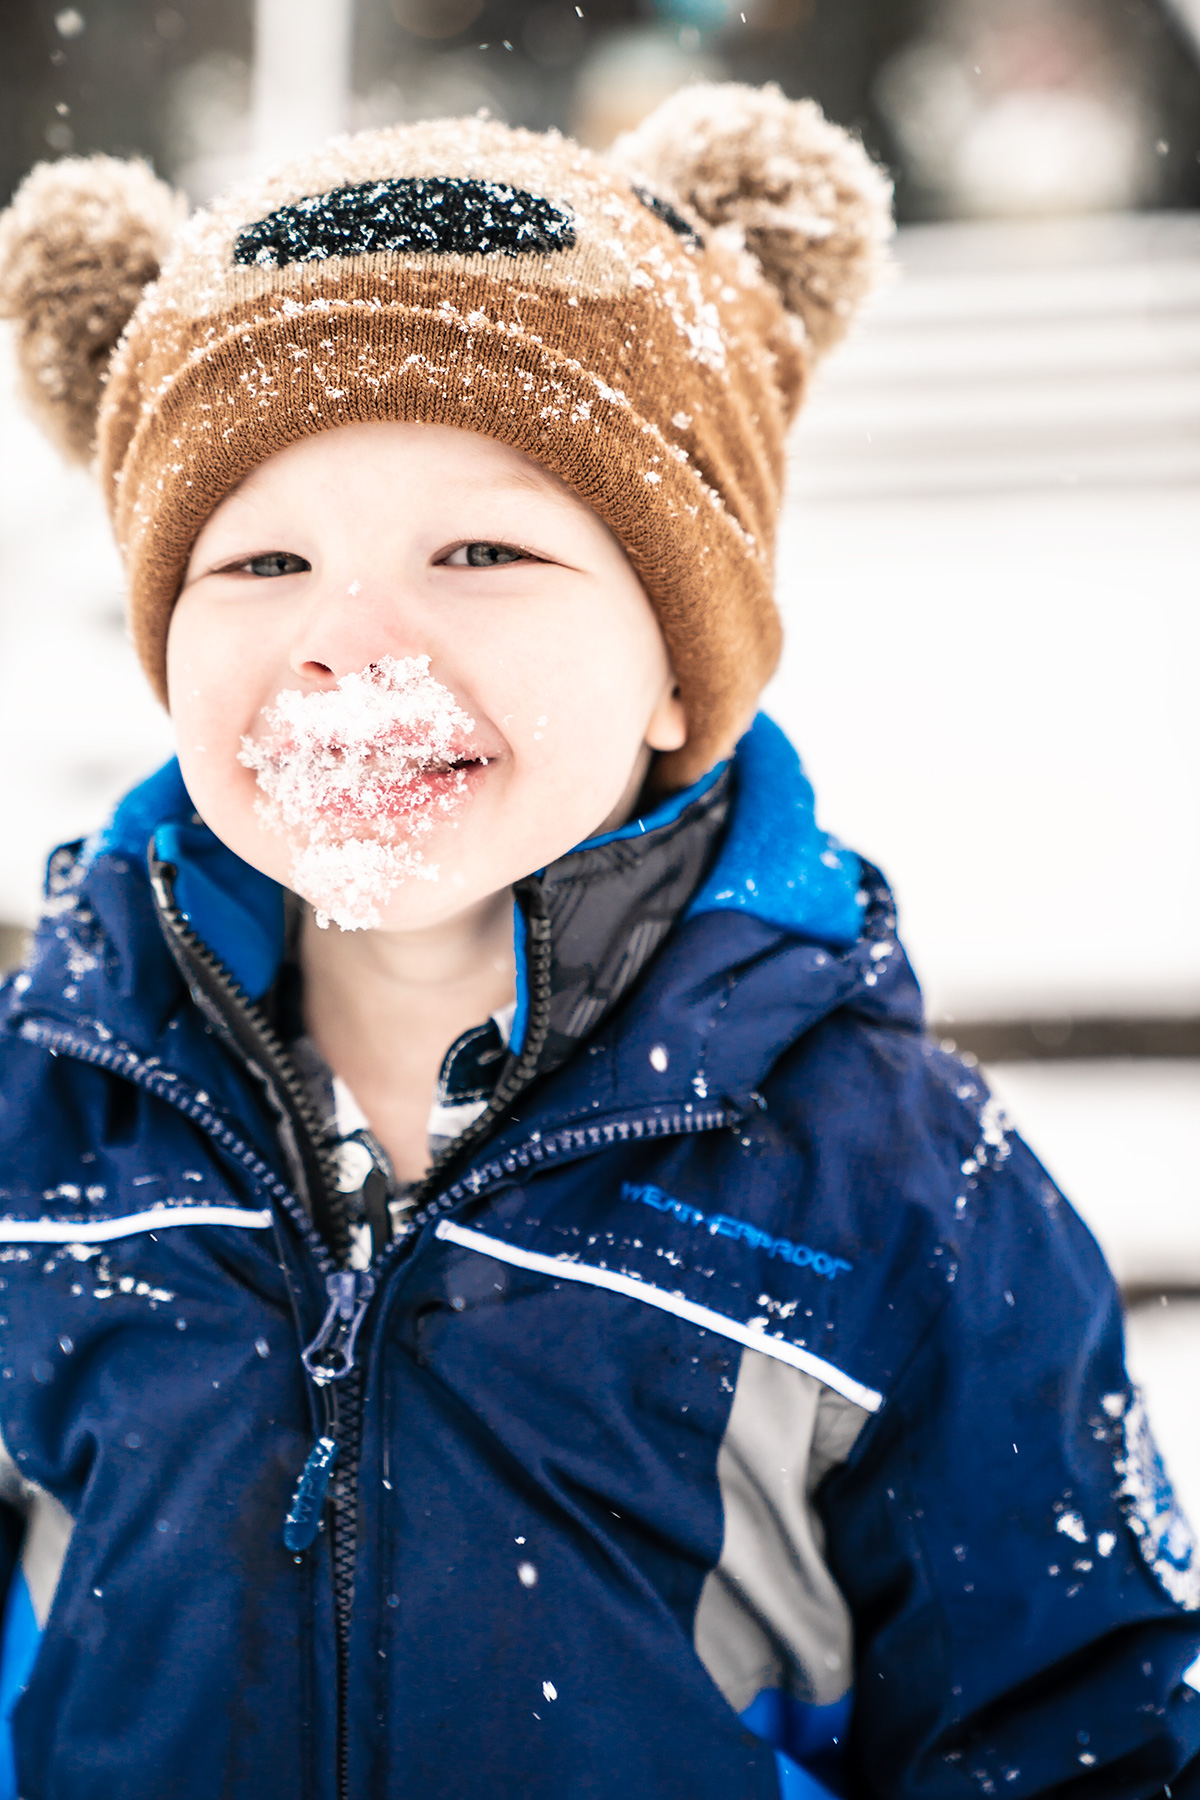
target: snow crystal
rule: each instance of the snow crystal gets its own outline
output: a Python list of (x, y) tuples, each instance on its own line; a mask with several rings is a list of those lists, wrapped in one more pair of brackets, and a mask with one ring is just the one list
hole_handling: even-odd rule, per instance
[(399, 659), (387, 657), (339, 680), (335, 689), (307, 694), (285, 689), (264, 712), (265, 729), (259, 737), (244, 737), (238, 760), (255, 773), (260, 791), (255, 810), (267, 827), (288, 837), (292, 853), (291, 883), (313, 906), (322, 928), (332, 921), (345, 930), (372, 929), (381, 923), (381, 907), (405, 879), (437, 879), (438, 865), (427, 863), (413, 842), (431, 832), (437, 817), (455, 811), (466, 791), (467, 740), (475, 724), (429, 671), (429, 656)]
[(983, 1141), (990, 1146), (1000, 1146), (1004, 1141), (1004, 1128), (1005, 1122), (1002, 1104), (993, 1096), (989, 1096), (980, 1116), (980, 1125)]
[(1120, 1452), (1113, 1461), (1120, 1483), (1116, 1495), (1145, 1562), (1168, 1595), (1186, 1611), (1200, 1611), (1200, 1551), (1166, 1474), (1141, 1399), (1135, 1395), (1128, 1407), (1122, 1424)]
[(538, 1582), (538, 1572), (536, 1567), (532, 1562), (524, 1561), (518, 1565), (517, 1574), (522, 1585), (527, 1588), (533, 1588)]

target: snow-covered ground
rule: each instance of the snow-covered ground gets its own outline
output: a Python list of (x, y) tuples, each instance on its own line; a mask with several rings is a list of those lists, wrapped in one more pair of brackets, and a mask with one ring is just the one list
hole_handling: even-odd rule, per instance
[(1193, 689), (1200, 655), (1200, 214), (1086, 222), (922, 228), (901, 234), (902, 279), (883, 295), (861, 333), (823, 370), (797, 430), (778, 569), (789, 646), (769, 700), (803, 751), (828, 825), (885, 867), (897, 890), (904, 933), (936, 1014), (980, 1017), (1078, 1011), (1200, 1011), (1200, 944), (1188, 900), (1200, 879), (1200, 712)]

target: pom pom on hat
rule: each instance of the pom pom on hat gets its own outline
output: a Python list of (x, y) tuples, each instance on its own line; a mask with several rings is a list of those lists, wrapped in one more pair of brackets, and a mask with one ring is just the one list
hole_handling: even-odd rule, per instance
[(853, 136), (827, 120), (812, 100), (789, 101), (777, 86), (697, 83), (680, 89), (613, 145), (609, 157), (702, 226), (737, 231), (789, 312), (801, 320), (813, 354), (822, 356), (837, 343), (886, 267), (886, 244), (892, 232), (891, 183)]
[(186, 204), (142, 162), (97, 156), (41, 164), (28, 175), (0, 220), (0, 316), (17, 321), (19, 364), (27, 403), (51, 438), (73, 460), (88, 462), (93, 454), (97, 411), (110, 356), (149, 282), (156, 277)]

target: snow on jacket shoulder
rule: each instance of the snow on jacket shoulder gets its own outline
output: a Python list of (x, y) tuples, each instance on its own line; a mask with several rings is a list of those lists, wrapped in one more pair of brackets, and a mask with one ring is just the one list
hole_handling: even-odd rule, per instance
[[(100, 842), (58, 854), (32, 962), (0, 995), (0, 1421), (8, 1460), (0, 1519), (25, 1531), (7, 1608), (0, 1708), (12, 1714), (11, 1790), (28, 1800), (409, 1795), (438, 1800), (484, 1791), (531, 1800), (878, 1796), (1200, 1794), (1200, 1565), (1124, 1370), (1118, 1299), (1094, 1242), (989, 1098), (978, 1074), (929, 1043), (882, 882), (817, 832), (807, 785), (785, 739), (760, 720), (724, 780), (566, 858), (519, 891), (523, 995), (494, 1107), (426, 1186), (411, 1229), (354, 1269), (282, 1050), (251, 1003), (271, 989), (283, 945), (280, 894), (207, 836), (171, 768), (129, 798)], [(642, 928), (584, 965), (576, 952), (582, 902), (607, 883), (637, 902)], [(695, 850), (722, 805), (716, 862)]]

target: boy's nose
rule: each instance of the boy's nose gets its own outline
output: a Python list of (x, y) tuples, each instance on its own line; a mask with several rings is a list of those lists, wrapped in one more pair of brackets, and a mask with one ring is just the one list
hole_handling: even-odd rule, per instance
[(402, 598), (380, 583), (354, 576), (326, 582), (297, 625), (289, 656), (290, 667), (298, 677), (315, 687), (332, 687), (346, 675), (359, 672), (388, 656), (399, 658), (420, 654), (432, 647), (416, 643)]

